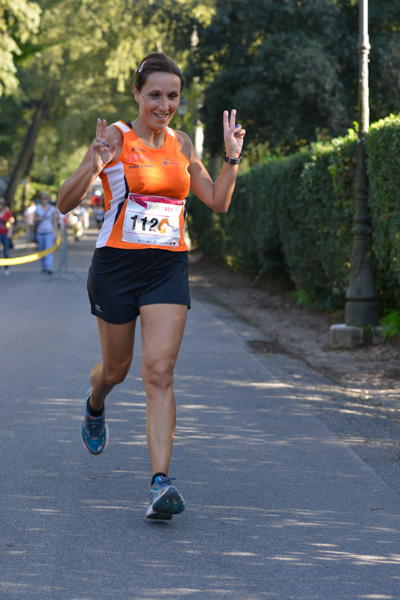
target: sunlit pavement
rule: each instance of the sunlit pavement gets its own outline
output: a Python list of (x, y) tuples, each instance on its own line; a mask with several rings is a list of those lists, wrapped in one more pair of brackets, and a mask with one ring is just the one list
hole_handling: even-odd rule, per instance
[(171, 472), (188, 505), (186, 511), (169, 522), (155, 522), (144, 519), (151, 473), (145, 438), (145, 397), (140, 377), (140, 335), (131, 374), (110, 396), (107, 413), (111, 440), (104, 454), (95, 458), (86, 452), (80, 439), (84, 392), (88, 389), (90, 368), (100, 359), (96, 320), (90, 314), (86, 291), (86, 279), (96, 232), (91, 232), (68, 250), (68, 269), (53, 279), (42, 273), (38, 262), (12, 268), (10, 277), (0, 277), (1, 334), (1, 465), (0, 598), (28, 600), (113, 600), (200, 599), (256, 600), (263, 598), (282, 600), (388, 600), (400, 598), (400, 506), (398, 494), (318, 419), (303, 400), (307, 390), (312, 396), (324, 395), (325, 387), (309, 372), (303, 376), (286, 378), (284, 366), (253, 354), (246, 343), (258, 334), (217, 307), (194, 298), (176, 372), (177, 428)]

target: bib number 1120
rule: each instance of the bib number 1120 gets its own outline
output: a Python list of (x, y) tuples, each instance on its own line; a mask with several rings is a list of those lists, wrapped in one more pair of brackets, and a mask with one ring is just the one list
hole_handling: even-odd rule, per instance
[(156, 217), (151, 218), (145, 217), (141, 218), (137, 215), (133, 215), (135, 216), (131, 216), (132, 224), (132, 230), (135, 231), (138, 229), (144, 232), (147, 231), (151, 232), (155, 232), (166, 233), (168, 224), (168, 219), (165, 218), (160, 221)]

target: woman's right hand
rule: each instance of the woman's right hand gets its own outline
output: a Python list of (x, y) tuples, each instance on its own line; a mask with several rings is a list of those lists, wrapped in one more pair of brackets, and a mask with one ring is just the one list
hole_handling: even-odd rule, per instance
[(103, 119), (97, 119), (96, 137), (91, 146), (92, 161), (95, 172), (100, 173), (113, 159), (115, 155), (119, 139), (114, 139), (111, 143), (107, 139), (107, 122)]
[(117, 128), (111, 126), (107, 128), (107, 120), (97, 119), (96, 137), (88, 149), (80, 165), (70, 177), (59, 188), (57, 207), (60, 211), (64, 215), (76, 208), (89, 192), (90, 189), (96, 178), (109, 163), (114, 160), (118, 151), (118, 147), (122, 149), (123, 137)]

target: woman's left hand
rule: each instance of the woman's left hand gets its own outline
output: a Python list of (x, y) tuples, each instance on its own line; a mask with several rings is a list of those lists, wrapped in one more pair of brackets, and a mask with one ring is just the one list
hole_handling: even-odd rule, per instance
[(238, 158), (242, 152), (243, 142), (246, 131), (242, 128), (241, 124), (236, 124), (236, 111), (234, 108), (231, 112), (230, 117), (227, 110), (224, 111), (223, 116), (224, 139), (226, 148), (226, 155), (230, 158)]

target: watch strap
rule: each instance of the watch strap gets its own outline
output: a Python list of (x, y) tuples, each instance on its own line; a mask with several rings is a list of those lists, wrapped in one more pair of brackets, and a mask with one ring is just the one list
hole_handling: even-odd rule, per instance
[(240, 163), (241, 162), (243, 157), (242, 153), (240, 153), (240, 156), (236, 158), (231, 158), (226, 155), (226, 150), (224, 150), (223, 156), (223, 160), (228, 163), (231, 164), (235, 165)]

